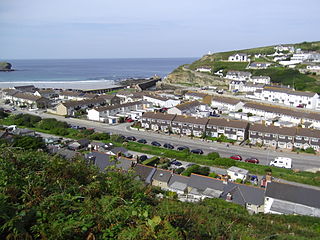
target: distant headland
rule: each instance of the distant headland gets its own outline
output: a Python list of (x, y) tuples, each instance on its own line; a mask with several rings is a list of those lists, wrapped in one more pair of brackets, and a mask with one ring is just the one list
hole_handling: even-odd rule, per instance
[(14, 69), (12, 69), (12, 64), (11, 64), (7, 62), (0, 62), (0, 71), (6, 71), (4, 72), (10, 71), (14, 71)]

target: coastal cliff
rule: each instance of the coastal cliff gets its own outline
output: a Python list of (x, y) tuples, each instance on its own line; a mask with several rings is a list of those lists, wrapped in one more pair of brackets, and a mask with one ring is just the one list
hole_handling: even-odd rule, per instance
[(12, 69), (12, 64), (11, 64), (7, 62), (0, 62), (0, 71), (14, 71), (14, 69)]

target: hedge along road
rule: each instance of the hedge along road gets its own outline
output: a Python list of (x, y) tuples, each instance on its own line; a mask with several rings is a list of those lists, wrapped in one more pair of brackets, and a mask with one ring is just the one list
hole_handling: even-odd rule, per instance
[(193, 139), (186, 137), (181, 137), (174, 135), (170, 135), (161, 134), (150, 131), (139, 131), (130, 129), (128, 123), (113, 125), (109, 125), (102, 123), (85, 120), (64, 117), (40, 112), (36, 113), (22, 110), (19, 110), (14, 113), (25, 113), (37, 115), (43, 118), (55, 118), (58, 120), (67, 122), (70, 124), (82, 126), (89, 128), (95, 128), (96, 131), (105, 132), (109, 132), (115, 134), (121, 134), (127, 136), (134, 136), (138, 139), (144, 138), (150, 143), (153, 141), (157, 141), (163, 145), (165, 143), (169, 143), (175, 146), (187, 146), (191, 149), (201, 148), (205, 153), (214, 152), (218, 152), (223, 157), (229, 157), (234, 154), (240, 154), (244, 160), (249, 157), (257, 157), (262, 165), (268, 165), (271, 160), (279, 156), (292, 158), (293, 162), (293, 168), (303, 170), (316, 169), (320, 169), (320, 160), (319, 156), (311, 154), (298, 154), (290, 152), (282, 152), (260, 148), (253, 147), (253, 148), (237, 146), (229, 144), (229, 148), (226, 143), (207, 142), (197, 139)]

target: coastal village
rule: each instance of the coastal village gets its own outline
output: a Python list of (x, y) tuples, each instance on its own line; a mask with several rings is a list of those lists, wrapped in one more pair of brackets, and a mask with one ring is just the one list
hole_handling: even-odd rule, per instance
[[(81, 156), (89, 163), (95, 165), (102, 171), (107, 171), (111, 167), (135, 173), (137, 178), (145, 183), (176, 194), (179, 201), (198, 202), (206, 198), (219, 198), (243, 206), (251, 213), (293, 214), (320, 217), (320, 188), (279, 181), (272, 176), (272, 171), (266, 172), (264, 176), (256, 176), (244, 168), (230, 166), (225, 169), (225, 174), (218, 174), (211, 170), (204, 174), (191, 170), (197, 167), (208, 167), (204, 164), (198, 165), (191, 162), (182, 163), (175, 159), (128, 150), (125, 145), (132, 141), (142, 145), (149, 145), (145, 139), (136, 140), (135, 132), (154, 133), (185, 138), (209, 143), (218, 142), (223, 144), (259, 150), (267, 148), (278, 152), (320, 155), (320, 97), (316, 92), (295, 90), (295, 86), (287, 86), (275, 84), (269, 75), (254, 75), (249, 70), (266, 69), (276, 66), (291, 69), (298, 69), (301, 74), (320, 75), (320, 53), (316, 51), (305, 51), (289, 45), (279, 45), (274, 47), (274, 53), (262, 54), (258, 52), (254, 54), (236, 53), (230, 55), (223, 61), (229, 63), (244, 63), (245, 71), (220, 69), (214, 72), (210, 66), (202, 65), (188, 70), (204, 76), (209, 75), (220, 79), (226, 85), (186, 86), (170, 83), (170, 79), (162, 79), (156, 76), (145, 79), (127, 81), (118, 87), (84, 90), (76, 89), (39, 88), (32, 85), (19, 86), (1, 89), (2, 111), (7, 114), (20, 114), (45, 115), (64, 117), (66, 122), (70, 119), (79, 119), (85, 121), (90, 125), (101, 124), (108, 126), (128, 126), (132, 131), (132, 136), (120, 136), (122, 145), (118, 147), (111, 143), (86, 139), (64, 139), (57, 136), (43, 137), (49, 153), (69, 159)], [(42, 136), (36, 131), (13, 125), (3, 127), (0, 138), (10, 141), (14, 135), (25, 136)], [(202, 149), (191, 149), (181, 146), (179, 152), (187, 151), (191, 156), (203, 155)], [(155, 141), (150, 144), (159, 148), (174, 149), (173, 145), (168, 143), (163, 145)], [(81, 126), (69, 124), (69, 128), (79, 131), (88, 129)], [(259, 164), (259, 160), (255, 158), (245, 160), (249, 164)], [(240, 155), (233, 155), (232, 160), (243, 161)], [(159, 198), (164, 198), (163, 194), (159, 194)]]

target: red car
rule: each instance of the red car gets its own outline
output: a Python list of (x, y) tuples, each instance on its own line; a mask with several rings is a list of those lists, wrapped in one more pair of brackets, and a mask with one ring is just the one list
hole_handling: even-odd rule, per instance
[(239, 155), (232, 155), (230, 158), (234, 160), (236, 160), (241, 161), (242, 159), (243, 158)]
[(129, 119), (125, 119), (127, 120), (125, 121), (130, 123), (135, 121), (130, 118), (128, 118)]
[(247, 162), (257, 164), (259, 164), (259, 160), (257, 158), (251, 157), (249, 158), (248, 158), (244, 161)]

